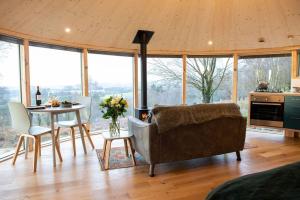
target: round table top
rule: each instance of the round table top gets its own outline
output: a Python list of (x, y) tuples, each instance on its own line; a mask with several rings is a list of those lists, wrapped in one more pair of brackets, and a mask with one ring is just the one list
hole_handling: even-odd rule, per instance
[(103, 135), (104, 139), (109, 140), (120, 139), (124, 139), (132, 137), (133, 135), (126, 130), (120, 130), (120, 134), (118, 135), (113, 135), (108, 131), (103, 131), (102, 133), (102, 137)]
[(59, 107), (49, 107), (38, 109), (27, 109), (31, 112), (48, 112), (52, 113), (59, 112), (69, 112), (76, 111), (80, 109), (85, 108), (85, 106), (83, 105), (73, 105), (73, 106), (69, 108)]

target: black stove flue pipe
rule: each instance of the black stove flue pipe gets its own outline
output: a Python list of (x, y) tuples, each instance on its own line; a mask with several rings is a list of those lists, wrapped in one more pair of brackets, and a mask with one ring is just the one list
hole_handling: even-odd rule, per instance
[(140, 44), (140, 48), (141, 68), (141, 107), (137, 109), (136, 108), (135, 116), (141, 120), (145, 120), (148, 114), (147, 97), (147, 45), (152, 37), (154, 33), (153, 31), (142, 30), (138, 30), (133, 41), (133, 43), (138, 44)]

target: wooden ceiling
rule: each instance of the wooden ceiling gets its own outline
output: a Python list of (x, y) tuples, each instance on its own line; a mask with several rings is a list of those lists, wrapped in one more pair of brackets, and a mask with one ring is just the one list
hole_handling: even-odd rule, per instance
[[(137, 50), (138, 46), (132, 43), (135, 34), (138, 29), (143, 29), (156, 31), (148, 47), (150, 53), (168, 54), (195, 53), (211, 53), (270, 48), (295, 47), (300, 45), (300, 0), (0, 0), (0, 34), (7, 34), (38, 41), (104, 50), (131, 52)], [(265, 42), (259, 43), (258, 38), (264, 38)], [(65, 32), (66, 27), (71, 29), (70, 33)], [(213, 42), (212, 46), (207, 44), (209, 40)], [(287, 37), (292, 34), (292, 38)]]

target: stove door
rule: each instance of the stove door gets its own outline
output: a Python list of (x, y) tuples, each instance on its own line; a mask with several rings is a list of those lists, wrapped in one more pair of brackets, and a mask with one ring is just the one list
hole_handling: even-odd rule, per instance
[(262, 102), (251, 102), (250, 119), (259, 120), (279, 121), (283, 122), (284, 107), (284, 103), (280, 103)]

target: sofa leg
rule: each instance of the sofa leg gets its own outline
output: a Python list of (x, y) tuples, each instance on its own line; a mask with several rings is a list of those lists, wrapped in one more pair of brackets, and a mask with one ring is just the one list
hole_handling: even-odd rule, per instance
[(240, 151), (236, 151), (237, 161), (241, 161)]
[(154, 177), (154, 172), (155, 164), (150, 164), (149, 171), (149, 175), (150, 177)]

